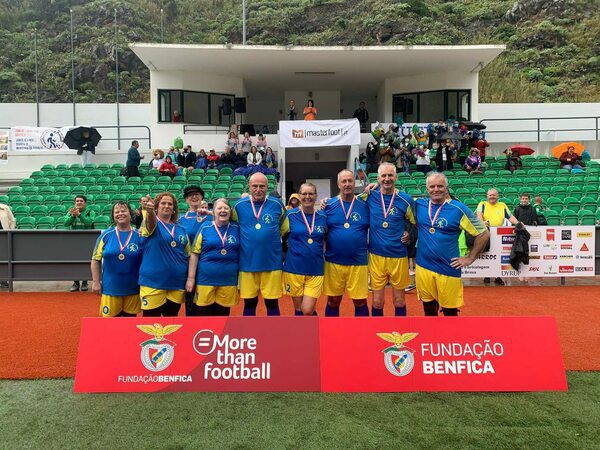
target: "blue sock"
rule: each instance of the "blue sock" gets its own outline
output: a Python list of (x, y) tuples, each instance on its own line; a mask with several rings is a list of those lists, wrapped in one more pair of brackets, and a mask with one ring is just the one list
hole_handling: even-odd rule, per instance
[(280, 316), (280, 311), (278, 301), (278, 299), (265, 299), (265, 303), (267, 314), (267, 316)]
[(256, 307), (244, 307), (243, 312), (243, 316), (256, 316)]
[(371, 312), (372, 317), (383, 317), (383, 308), (379, 309), (374, 307), (372, 307)]
[(406, 304), (405, 306), (399, 307), (395, 307), (395, 316), (407, 316), (407, 311)]
[(301, 310), (295, 310), (295, 311), (294, 315), (297, 316), (302, 316), (304, 315)]
[(355, 317), (369, 317), (369, 309), (367, 304), (365, 304), (361, 306), (355, 306)]
[(280, 311), (278, 306), (274, 308), (267, 308), (267, 316), (280, 316)]
[(312, 316), (318, 316), (317, 312), (315, 311), (317, 310), (314, 310), (311, 315)]
[(325, 310), (325, 316), (328, 317), (339, 317), (340, 314), (339, 307), (332, 307), (328, 304), (327, 303)]

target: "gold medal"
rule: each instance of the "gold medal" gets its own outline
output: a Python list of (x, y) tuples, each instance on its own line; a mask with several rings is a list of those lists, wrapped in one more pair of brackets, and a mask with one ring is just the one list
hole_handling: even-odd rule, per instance
[(383, 228), (388, 228), (388, 223), (384, 221), (382, 224)]
[(255, 226), (255, 227), (257, 230), (261, 229), (261, 224), (259, 223), (258, 222)]
[(432, 226), (429, 230), (430, 233), (433, 234), (435, 233), (435, 228), (433, 227)]
[(350, 229), (350, 225), (347, 221), (345, 224), (344, 222), (344, 228), (348, 229), (349, 227)]
[(172, 240), (174, 241), (171, 241), (170, 245), (172, 246), (170, 247), (174, 247), (172, 248), (176, 247), (177, 244), (176, 241)]
[(227, 254), (227, 250), (226, 249), (222, 249), (220, 253), (223, 255), (226, 255)]
[(308, 244), (312, 244), (313, 243), (313, 239), (311, 238), (310, 238), (307, 240)]
[(125, 255), (122, 253), (121, 252), (118, 256), (118, 259), (122, 261), (125, 259)]

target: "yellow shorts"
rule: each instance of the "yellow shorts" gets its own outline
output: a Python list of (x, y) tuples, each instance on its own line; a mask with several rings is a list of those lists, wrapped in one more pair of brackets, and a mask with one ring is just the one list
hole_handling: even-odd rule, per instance
[(417, 295), (420, 300), (424, 302), (435, 300), (443, 307), (448, 308), (458, 308), (464, 305), (462, 281), (460, 277), (453, 277), (437, 273), (424, 268), (417, 265), (415, 270)]
[(165, 290), (157, 289), (145, 286), (140, 286), (141, 310), (149, 310), (158, 308), (165, 304), (167, 300), (180, 304), (184, 303), (185, 297), (185, 290)]
[(366, 299), (368, 296), (368, 266), (353, 266), (341, 265), (329, 262), (325, 262), (324, 277), (324, 281), (323, 294), (330, 296), (340, 296), (347, 290), (351, 299)]
[(310, 276), (290, 273), (288, 272), (283, 272), (284, 289), (286, 294), (294, 297), (307, 296), (318, 299), (321, 295), (324, 277), (322, 276)]
[(264, 299), (279, 299), (282, 295), (282, 273), (281, 269), (276, 271), (258, 272), (240, 272), (239, 276), (240, 294), (241, 298), (248, 299), (256, 297), (261, 293)]
[(141, 312), (141, 303), (139, 294), (135, 294), (128, 296), (116, 296), (102, 295), (100, 305), (100, 315), (103, 317), (114, 317), (123, 311), (129, 314), (137, 314)]
[(196, 285), (196, 292), (194, 298), (194, 303), (199, 306), (207, 306), (216, 303), (225, 307), (231, 307), (236, 305), (239, 303), (238, 286), (216, 286)]
[(369, 262), (370, 282), (372, 290), (379, 290), (384, 289), (388, 282), (396, 289), (400, 290), (406, 288), (411, 282), (409, 272), (407, 257), (397, 258), (385, 257), (369, 253)]

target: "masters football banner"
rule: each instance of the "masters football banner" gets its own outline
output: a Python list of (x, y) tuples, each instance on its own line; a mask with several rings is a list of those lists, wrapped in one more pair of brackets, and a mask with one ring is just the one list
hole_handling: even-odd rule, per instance
[(513, 268), (510, 263), (510, 256), (515, 236), (513, 227), (491, 227), (490, 232), (490, 250), (480, 255), (472, 265), (462, 269), (462, 278), (507, 277), (582, 277), (595, 275), (595, 226), (561, 226), (537, 227), (529, 226), (526, 230), (530, 233), (529, 248), (529, 264), (521, 264), (518, 271)]
[(68, 150), (67, 146), (63, 144), (63, 138), (70, 127), (56, 128), (20, 126), (10, 128), (10, 142), (12, 151), (29, 151)]
[(360, 122), (356, 119), (343, 119), (339, 120), (290, 121), (279, 121), (279, 144), (281, 148), (305, 147), (339, 146), (360, 145)]
[(264, 391), (382, 392), (419, 391), (512, 391), (567, 390), (555, 319), (550, 317), (369, 318), (255, 317), (208, 318), (172, 317), (127, 319), (83, 318), (74, 392)]

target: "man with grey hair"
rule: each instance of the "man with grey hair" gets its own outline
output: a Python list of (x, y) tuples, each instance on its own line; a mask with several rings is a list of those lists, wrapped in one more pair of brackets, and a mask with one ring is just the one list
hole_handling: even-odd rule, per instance
[[(433, 172), (427, 177), (426, 182), (429, 198), (420, 198), (415, 201), (415, 213), (418, 230), (418, 240), (416, 262), (416, 276), (417, 296), (423, 303), (425, 316), (437, 316), (440, 306), (445, 316), (457, 316), (460, 307), (464, 305), (463, 296), (463, 287), (461, 279), (461, 268), (471, 265), (484, 248), (489, 239), (489, 232), (481, 220), (465, 205), (449, 197), (447, 177), (442, 173)], [(475, 242), (468, 255), (461, 258), (458, 243), (458, 239), (462, 229), (475, 237)]]

